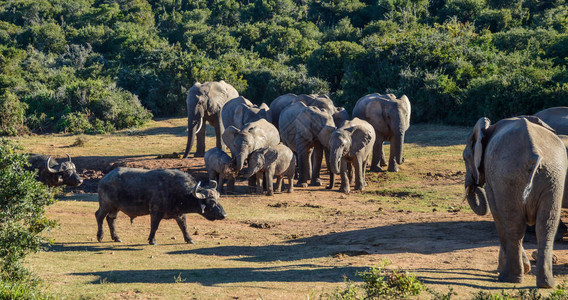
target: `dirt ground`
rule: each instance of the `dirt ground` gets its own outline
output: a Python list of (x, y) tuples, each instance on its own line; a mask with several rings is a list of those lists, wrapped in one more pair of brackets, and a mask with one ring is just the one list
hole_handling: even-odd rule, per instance
[[(96, 243), (94, 213), (98, 205), (95, 194), (98, 180), (114, 167), (174, 168), (189, 172), (200, 180), (207, 180), (202, 158), (158, 158), (154, 155), (120, 156), (75, 156), (73, 160), (85, 181), (81, 187), (64, 189), (66, 196), (49, 210), (49, 214), (60, 222), (61, 227), (52, 234), (56, 244), (51, 251), (34, 256), (31, 263), (56, 295), (69, 296), (69, 284), (84, 295), (96, 298), (106, 288), (105, 297), (122, 298), (170, 298), (159, 292), (162, 288), (153, 286), (172, 282), (175, 275), (183, 277), (186, 287), (174, 285), (168, 287), (195, 298), (266, 299), (314, 298), (344, 286), (343, 279), (359, 280), (355, 274), (386, 259), (392, 262), (389, 268), (397, 268), (414, 273), (430, 288), (443, 294), (453, 289), (460, 299), (468, 299), (480, 290), (495, 292), (517, 288), (526, 289), (535, 287), (535, 276), (530, 272), (522, 284), (498, 283), (496, 270), (499, 243), (491, 216), (476, 216), (458, 199), (463, 183), (463, 168), (441, 167), (431, 172), (411, 170), (420, 164), (419, 156), (431, 157), (432, 162), (450, 160), (443, 149), (452, 145), (439, 145), (423, 150), (426, 146), (410, 132), (408, 138), (411, 143), (407, 161), (398, 175), (367, 173), (367, 192), (355, 192), (348, 195), (318, 187), (296, 188), (294, 194), (278, 193), (273, 197), (249, 194), (244, 180), (238, 181), (235, 193), (222, 196), (221, 202), (230, 216), (223, 221), (211, 222), (197, 216), (187, 216), (196, 245), (185, 245), (175, 222), (163, 221), (156, 237), (160, 246), (147, 246), (145, 240), (149, 230), (149, 217), (140, 217), (132, 225), (124, 215), (118, 217), (118, 231), (124, 242), (120, 244), (110, 243), (107, 228), (104, 243)], [(552, 268), (558, 285), (568, 279), (568, 241), (555, 242), (555, 254), (559, 260)], [(449, 198), (424, 204), (424, 194), (413, 194), (420, 189), (434, 189), (448, 185), (451, 191)], [(129, 261), (131, 256), (139, 257), (141, 252), (147, 257), (164, 257), (163, 261), (153, 267), (148, 263)], [(527, 233), (524, 246), (530, 256), (536, 246), (535, 234)], [(415, 190), (398, 190), (396, 180), (403, 187), (408, 179), (419, 178)], [(184, 258), (184, 263), (169, 262), (171, 255)], [(107, 279), (120, 287), (100, 286)], [(80, 266), (71, 262), (75, 257), (90, 267)], [(386, 191), (391, 194), (387, 201), (377, 195)], [(52, 267), (51, 261), (61, 261), (60, 268)], [(452, 154), (450, 159), (459, 162), (459, 156)], [(113, 261), (121, 263), (108, 270)], [(327, 183), (327, 175), (322, 175), (323, 181)], [(106, 256), (104, 264), (98, 260)], [(421, 297), (430, 297), (426, 291)], [(423, 134), (429, 128), (421, 128)]]

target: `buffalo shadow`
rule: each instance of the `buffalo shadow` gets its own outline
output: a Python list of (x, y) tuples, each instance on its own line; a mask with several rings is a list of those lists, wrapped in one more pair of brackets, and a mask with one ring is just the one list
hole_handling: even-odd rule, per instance
[(47, 247), (47, 252), (77, 252), (82, 251), (91, 252), (114, 251), (139, 251), (143, 250), (145, 245), (123, 245), (113, 242), (76, 242), (71, 244), (59, 243), (55, 243)]
[(247, 268), (219, 268), (197, 269), (170, 269), (122, 270), (117, 270), (94, 272), (90, 272), (72, 273), (71, 275), (85, 276), (96, 276), (99, 278), (91, 281), (91, 284), (100, 284), (109, 282), (116, 283), (175, 283), (177, 278), (185, 282), (195, 282), (205, 286), (211, 286), (221, 284), (247, 282), (328, 282), (334, 283), (344, 281), (343, 277), (355, 280), (355, 274), (359, 271), (363, 271), (365, 268), (351, 267), (339, 267), (325, 266), (310, 264), (300, 264), (300, 265), (269, 267)]
[(261, 246), (223, 246), (175, 251), (169, 252), (169, 254), (179, 255), (190, 254), (224, 256), (236, 256), (233, 260), (251, 262), (292, 261), (339, 255), (351, 255), (411, 253), (427, 254), (446, 253), (464, 249), (472, 249), (500, 245), (493, 221), (457, 221), (455, 222), (411, 223), (390, 225), (308, 237), (289, 240), (281, 244)]

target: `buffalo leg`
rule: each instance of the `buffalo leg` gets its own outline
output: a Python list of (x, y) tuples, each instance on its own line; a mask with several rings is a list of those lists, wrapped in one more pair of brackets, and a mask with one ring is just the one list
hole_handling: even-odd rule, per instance
[(112, 209), (108, 214), (106, 217), (106, 218), (109, 228), (112, 240), (116, 242), (121, 242), (121, 240), (117, 234), (116, 232), (115, 223), (119, 210), (115, 209)]
[(165, 214), (157, 212), (152, 212), (151, 215), (151, 229), (150, 234), (148, 238), (149, 244), (154, 245), (156, 245), (155, 234), (159, 226), (159, 224)]
[(104, 220), (108, 213), (108, 209), (106, 208), (100, 207), (96, 212), (95, 214), (97, 222), (98, 229), (97, 230), (97, 239), (100, 243), (102, 241), (104, 234), (103, 228), (103, 224)]
[(189, 235), (189, 234), (187, 230), (186, 220), (186, 216), (185, 215), (181, 215), (181, 216), (176, 217), (176, 221), (181, 230), (184, 237), (185, 242), (188, 243), (195, 244)]

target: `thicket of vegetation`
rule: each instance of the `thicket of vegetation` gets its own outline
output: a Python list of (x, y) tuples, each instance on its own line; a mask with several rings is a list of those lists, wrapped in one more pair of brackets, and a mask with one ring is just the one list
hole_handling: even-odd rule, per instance
[(0, 288), (0, 299), (42, 299), (46, 297), (38, 286), (39, 280), (23, 266), (23, 261), (27, 255), (41, 250), (48, 240), (42, 234), (56, 225), (55, 221), (48, 219), (45, 215), (46, 206), (54, 203), (54, 191), (35, 179), (35, 173), (25, 169), (29, 164), (27, 155), (21, 154), (21, 150), (13, 142), (3, 139), (0, 142)]
[(529, 114), (549, 106), (568, 105), (568, 6), (564, 0), (325, 0), (0, 0), (0, 134), (16, 134), (30, 130), (36, 131), (101, 132), (142, 124), (152, 116), (184, 115), (187, 90), (196, 81), (224, 80), (234, 85), (241, 94), (257, 103), (270, 101), (284, 93), (328, 93), (338, 104), (350, 109), (359, 97), (372, 92), (407, 94), (413, 105), (413, 120), (471, 125), (480, 115), (496, 119), (518, 114)]

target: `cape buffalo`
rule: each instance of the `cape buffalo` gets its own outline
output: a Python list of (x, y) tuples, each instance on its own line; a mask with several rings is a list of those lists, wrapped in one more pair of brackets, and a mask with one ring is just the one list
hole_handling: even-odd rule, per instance
[(104, 218), (106, 217), (112, 239), (116, 242), (122, 242), (115, 231), (115, 221), (120, 210), (131, 218), (131, 223), (134, 217), (151, 214), (151, 230), (148, 238), (149, 244), (156, 245), (155, 234), (161, 220), (175, 218), (187, 243), (194, 243), (187, 232), (185, 213), (198, 213), (211, 221), (224, 219), (227, 215), (219, 202), (219, 194), (216, 188), (217, 183), (213, 181), (213, 187), (201, 188), (192, 176), (179, 170), (159, 169), (153, 170), (119, 167), (104, 176), (99, 183), (98, 189), (99, 199), (99, 208), (95, 214), (98, 225), (97, 238), (100, 243), (103, 237), (102, 223)]
[(37, 154), (29, 154), (30, 170), (37, 170), (38, 180), (48, 186), (52, 187), (64, 185), (75, 187), (80, 185), (84, 182), (77, 173), (75, 165), (71, 160), (70, 154), (67, 154), (68, 160), (64, 162), (59, 163), (49, 156)]

